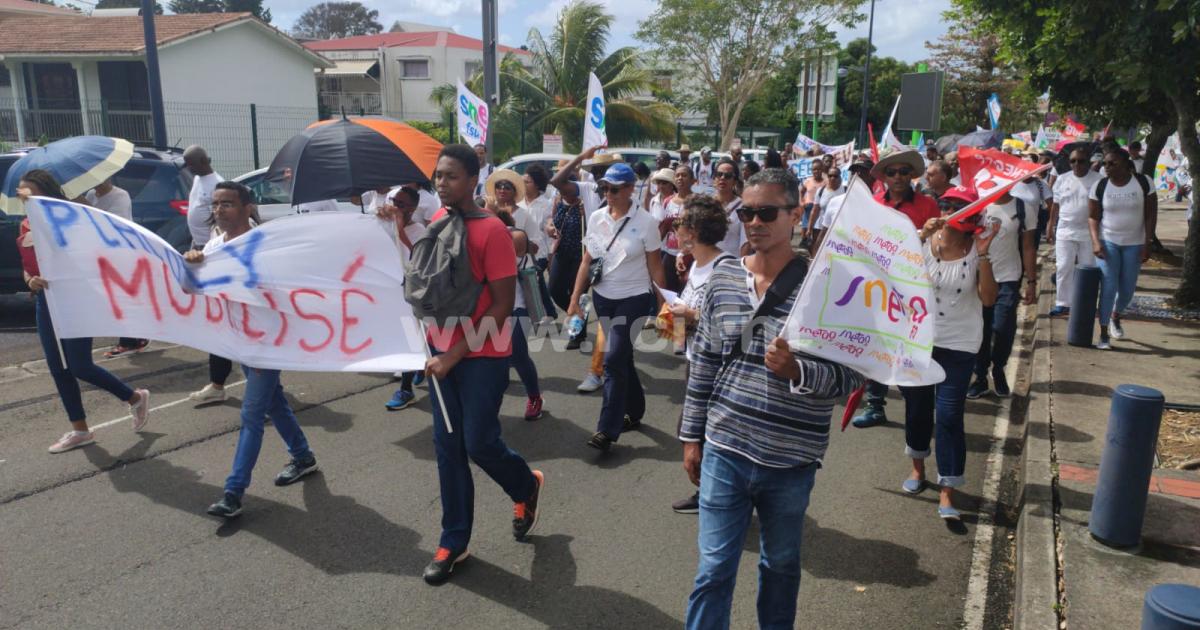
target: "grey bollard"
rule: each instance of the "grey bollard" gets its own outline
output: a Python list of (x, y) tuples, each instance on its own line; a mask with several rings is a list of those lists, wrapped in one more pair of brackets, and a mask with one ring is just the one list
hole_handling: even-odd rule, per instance
[(1114, 391), (1095, 495), (1093, 499), (1089, 529), (1094, 539), (1113, 547), (1135, 547), (1140, 540), (1164, 401), (1164, 395), (1156, 389), (1136, 385), (1122, 384)]
[(1074, 284), (1072, 288), (1071, 305), (1068, 323), (1067, 341), (1070, 346), (1092, 347), (1097, 316), (1098, 299), (1102, 275), (1099, 267), (1087, 265), (1076, 266), (1074, 277)]
[(1142, 617), (1141, 630), (1200, 630), (1200, 588), (1182, 584), (1159, 584), (1150, 589), (1145, 596)]

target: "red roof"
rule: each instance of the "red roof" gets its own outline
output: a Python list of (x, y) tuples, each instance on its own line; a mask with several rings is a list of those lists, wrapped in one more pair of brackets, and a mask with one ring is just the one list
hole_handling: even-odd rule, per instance
[[(430, 32), (384, 33), (318, 41), (307, 42), (303, 45), (311, 50), (319, 52), (345, 50), (373, 50), (383, 47), (450, 47), (474, 50), (482, 50), (482, 40), (443, 31), (432, 31)], [(501, 45), (497, 47), (501, 53), (529, 54), (529, 51)]]
[[(0, 54), (28, 53), (71, 54), (98, 53), (141, 53), (144, 49), (142, 18), (138, 16), (76, 18), (67, 16), (30, 16), (0, 17), (0, 32), (21, 35), (0, 38)], [(164, 15), (155, 16), (156, 37), (159, 46), (233, 22), (252, 18), (250, 13), (209, 13), (205, 14)]]

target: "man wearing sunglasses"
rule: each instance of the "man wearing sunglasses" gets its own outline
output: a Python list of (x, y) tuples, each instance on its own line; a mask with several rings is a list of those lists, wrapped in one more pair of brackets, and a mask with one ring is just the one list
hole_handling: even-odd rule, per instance
[(689, 598), (685, 627), (689, 630), (729, 627), (735, 578), (752, 512), (758, 512), (762, 554), (757, 609), (761, 628), (793, 628), (800, 581), (800, 551), (804, 516), (819, 464), (826, 450), (833, 405), (863, 382), (860, 374), (844, 366), (793, 352), (781, 335), (805, 272), (804, 261), (796, 261), (790, 238), (803, 214), (797, 179), (788, 170), (765, 169), (748, 179), (739, 213), (754, 254), (719, 264), (711, 273), (692, 346), (693, 351), (679, 436), (684, 445), (684, 467), (691, 481), (699, 487), (699, 564), (693, 592)]
[[(940, 212), (937, 203), (933, 198), (914, 190), (913, 181), (924, 173), (925, 162), (916, 150), (893, 152), (881, 159), (871, 171), (872, 176), (882, 184), (882, 189), (875, 194), (875, 200), (906, 215), (917, 230), (921, 229), (930, 218), (939, 218)], [(885, 409), (888, 386), (870, 381), (866, 389), (863, 411), (852, 420), (856, 428), (867, 428), (887, 423)]]
[(1055, 306), (1050, 311), (1051, 318), (1067, 315), (1072, 294), (1075, 269), (1081, 265), (1095, 265), (1088, 222), (1088, 195), (1102, 177), (1091, 170), (1089, 157), (1084, 149), (1077, 149), (1071, 152), (1069, 160), (1071, 170), (1058, 176), (1054, 184), (1047, 233), (1047, 241), (1055, 246), (1056, 280)]

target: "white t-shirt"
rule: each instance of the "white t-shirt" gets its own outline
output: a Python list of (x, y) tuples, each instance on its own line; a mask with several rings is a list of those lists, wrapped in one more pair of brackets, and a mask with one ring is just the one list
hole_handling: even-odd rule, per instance
[[(425, 235), (426, 227), (414, 221), (404, 228), (404, 232), (410, 243), (414, 243)], [(406, 261), (411, 257), (411, 249), (407, 247), (397, 236), (396, 240), (402, 259)], [(395, 230), (395, 224), (392, 224), (392, 229)]]
[(1099, 174), (1089, 170), (1081, 179), (1070, 170), (1058, 176), (1053, 189), (1053, 197), (1059, 206), (1055, 238), (1059, 240), (1090, 242), (1089, 217), (1089, 196), (1096, 183), (1100, 178)]
[[(706, 293), (707, 283), (714, 269), (719, 263), (729, 260), (733, 260), (737, 257), (722, 252), (707, 264), (702, 266), (693, 261), (688, 274), (688, 279), (680, 295), (680, 300), (689, 307), (698, 311), (701, 309)], [(685, 345), (687, 358), (690, 362), (692, 356), (690, 338), (693, 333), (688, 333), (689, 340)]]
[(302, 213), (329, 212), (337, 212), (339, 209), (336, 200), (330, 199), (320, 201), (308, 202), (296, 205), (297, 212)]
[(1144, 158), (1130, 158), (1135, 167), (1135, 172), (1141, 173), (1143, 168), (1144, 162)]
[[(673, 195), (664, 205), (657, 195), (651, 201), (651, 215), (659, 225), (665, 219), (678, 217), (683, 213), (683, 203), (677, 195)], [(681, 251), (678, 236), (672, 227), (661, 240), (662, 250), (673, 256), (678, 256)]]
[[(657, 223), (645, 210), (633, 208), (618, 220), (614, 220), (607, 208), (589, 214), (585, 245), (592, 258), (604, 258), (603, 274), (599, 283), (593, 288), (596, 293), (608, 299), (622, 299), (651, 292), (651, 280), (646, 263), (646, 255), (650, 252), (657, 252), (660, 248)], [(622, 222), (629, 221), (614, 242), (613, 239)], [(614, 244), (606, 253), (605, 249), (611, 240)]]
[[(1004, 204), (994, 204), (987, 206), (986, 220), (999, 219), (1001, 228), (988, 249), (996, 282), (1020, 281), (1023, 271), (1023, 265), (1018, 247), (1020, 223), (1017, 217), (1017, 201), (1014, 197)], [(1037, 223), (1037, 208), (1029, 203), (1024, 203), (1025, 231), (1035, 230)]]
[[(1140, 183), (1133, 175), (1125, 186), (1118, 186), (1109, 179), (1104, 192), (1103, 208), (1100, 227), (1101, 238), (1116, 245), (1124, 246), (1143, 245), (1146, 241), (1144, 217), (1145, 198), (1156, 194), (1152, 185), (1149, 189), (1148, 194), (1144, 194)], [(1099, 181), (1090, 190), (1089, 199), (1098, 200), (1096, 193)]]
[(695, 176), (696, 181), (693, 187), (693, 193), (713, 195), (715, 191), (714, 174), (716, 161), (715, 160), (705, 164), (701, 161), (697, 162), (693, 172)]
[(538, 251), (535, 257), (540, 260), (547, 258), (550, 252), (551, 239), (545, 231), (544, 227), (553, 210), (551, 201), (540, 195), (531, 203), (524, 200), (518, 203), (518, 208), (514, 215), (514, 220), (517, 226), (526, 231), (529, 239), (537, 245)]
[(934, 256), (932, 249), (933, 239), (928, 239), (924, 249), (924, 258), (933, 284), (935, 301), (930, 307), (930, 311), (936, 315), (934, 333), (934, 346), (970, 353), (978, 352), (983, 336), (982, 302), (978, 294), (977, 283), (979, 261), (974, 245), (965, 257), (951, 261), (941, 261)]
[[(597, 184), (593, 181), (579, 181), (574, 183), (576, 184), (579, 198), (583, 205), (585, 213), (589, 217), (598, 209), (603, 205), (604, 201), (597, 192)], [(637, 205), (635, 199), (635, 206)]]
[(417, 208), (413, 216), (413, 221), (426, 225), (431, 221), (433, 216), (441, 207), (440, 199), (436, 194), (419, 188), (418, 192), (419, 198)]
[(218, 173), (214, 172), (207, 175), (194, 177), (190, 193), (187, 219), (188, 227), (193, 239), (194, 246), (203, 246), (208, 242), (212, 227), (209, 222), (212, 212), (211, 204), (213, 192), (217, 183), (224, 180)]
[(361, 198), (363, 206), (366, 212), (373, 213), (380, 209), (389, 203), (398, 188), (393, 188), (384, 193), (379, 193), (373, 190), (362, 193)]
[(98, 196), (94, 190), (87, 191), (86, 198), (88, 205), (105, 211), (128, 220), (132, 222), (132, 204), (128, 192), (118, 187), (114, 186), (105, 196)]
[(736, 210), (742, 206), (742, 201), (739, 197), (735, 197), (730, 203), (725, 204), (725, 208), (729, 222), (726, 236), (718, 246), (723, 251), (729, 254), (736, 256), (740, 255), (741, 246), (746, 242), (746, 237), (744, 227), (737, 214)]
[(845, 195), (843, 191), (843, 194), (836, 195), (826, 201), (822, 208), (822, 210), (815, 227), (822, 230), (829, 230), (837, 213), (841, 208), (845, 200)]

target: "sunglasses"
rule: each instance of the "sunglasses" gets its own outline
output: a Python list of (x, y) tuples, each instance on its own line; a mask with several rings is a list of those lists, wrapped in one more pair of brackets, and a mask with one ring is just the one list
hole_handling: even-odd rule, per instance
[(737, 178), (736, 173), (725, 171), (719, 171), (715, 173), (715, 178), (720, 179), (733, 180)]
[(904, 176), (910, 176), (913, 172), (913, 168), (906, 166), (901, 167), (888, 168), (883, 172), (887, 177)]
[(504, 190), (515, 191), (515, 187), (511, 183), (505, 182), (500, 182), (493, 187), (497, 190)]
[(775, 221), (778, 217), (780, 212), (786, 210), (786, 208), (775, 206), (763, 206), (757, 207), (743, 206), (736, 211), (741, 222), (747, 224), (752, 222), (757, 217), (764, 223), (770, 223)]

